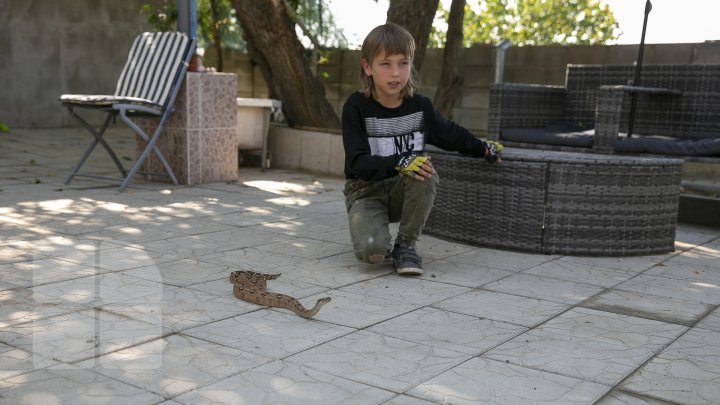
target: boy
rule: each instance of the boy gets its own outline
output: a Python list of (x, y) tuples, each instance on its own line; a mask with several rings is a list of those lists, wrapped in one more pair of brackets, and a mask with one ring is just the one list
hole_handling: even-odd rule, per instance
[[(351, 236), (356, 257), (361, 261), (378, 265), (390, 254), (398, 275), (422, 275), (422, 261), (415, 248), (415, 243), (420, 235), (431, 210), (439, 181), (430, 157), (424, 154), (425, 143), (476, 157), (484, 157), (490, 162), (499, 162), (502, 145), (477, 139), (467, 130), (444, 118), (438, 113), (428, 98), (415, 93), (412, 65), (415, 46), (412, 36), (400, 26), (388, 23), (372, 30), (362, 44), (361, 75), (362, 92), (353, 93), (345, 103), (342, 115), (342, 131), (345, 154), (345, 169), (346, 183), (344, 191), (349, 219)], [(392, 222), (400, 222), (397, 236), (393, 247), (388, 225)]]

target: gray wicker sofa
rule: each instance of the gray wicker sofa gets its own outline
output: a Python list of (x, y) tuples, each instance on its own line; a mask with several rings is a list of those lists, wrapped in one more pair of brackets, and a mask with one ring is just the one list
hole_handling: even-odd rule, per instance
[[(634, 76), (634, 67), (629, 65), (568, 65), (565, 86), (500, 83), (491, 87), (488, 137), (510, 146), (563, 151), (584, 151), (608, 153), (646, 153), (690, 157), (720, 157), (720, 65), (647, 65), (643, 67), (640, 87), (630, 85)], [(637, 93), (637, 105), (632, 138), (626, 138), (631, 93)]]

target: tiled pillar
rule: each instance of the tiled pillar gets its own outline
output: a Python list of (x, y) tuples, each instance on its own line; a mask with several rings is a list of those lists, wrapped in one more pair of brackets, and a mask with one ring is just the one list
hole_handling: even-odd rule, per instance
[[(236, 101), (237, 75), (227, 73), (200, 73), (188, 72), (175, 104), (175, 108), (157, 143), (161, 152), (168, 161), (180, 184), (196, 184), (236, 180), (238, 176), (238, 138), (236, 126), (237, 105)], [(143, 166), (143, 171), (152, 172), (164, 172), (160, 162), (152, 152)], [(157, 122), (157, 119), (148, 119), (143, 121), (142, 130), (153, 131)], [(137, 144), (138, 156), (146, 144), (138, 139)], [(170, 181), (168, 177), (150, 176), (152, 180)]]

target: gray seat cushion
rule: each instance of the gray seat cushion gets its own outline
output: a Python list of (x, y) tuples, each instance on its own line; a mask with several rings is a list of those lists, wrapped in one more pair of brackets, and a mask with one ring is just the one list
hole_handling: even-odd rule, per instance
[(583, 147), (592, 147), (594, 131), (594, 129), (587, 129), (569, 125), (560, 124), (551, 126), (539, 128), (505, 128), (501, 130), (500, 136), (500, 140), (551, 145)]
[(632, 153), (649, 153), (666, 155), (689, 156), (720, 156), (720, 133), (718, 137), (712, 138), (692, 139), (681, 139), (662, 136), (652, 136), (634, 135), (630, 139), (624, 138), (617, 138), (615, 145), (616, 152)]

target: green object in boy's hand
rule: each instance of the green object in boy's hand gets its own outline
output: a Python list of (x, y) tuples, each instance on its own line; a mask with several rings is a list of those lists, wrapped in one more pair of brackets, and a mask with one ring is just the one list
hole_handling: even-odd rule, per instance
[(411, 152), (406, 152), (400, 156), (398, 163), (395, 168), (398, 172), (414, 177), (415, 174), (418, 173), (423, 164), (427, 161), (428, 157), (417, 153)]

